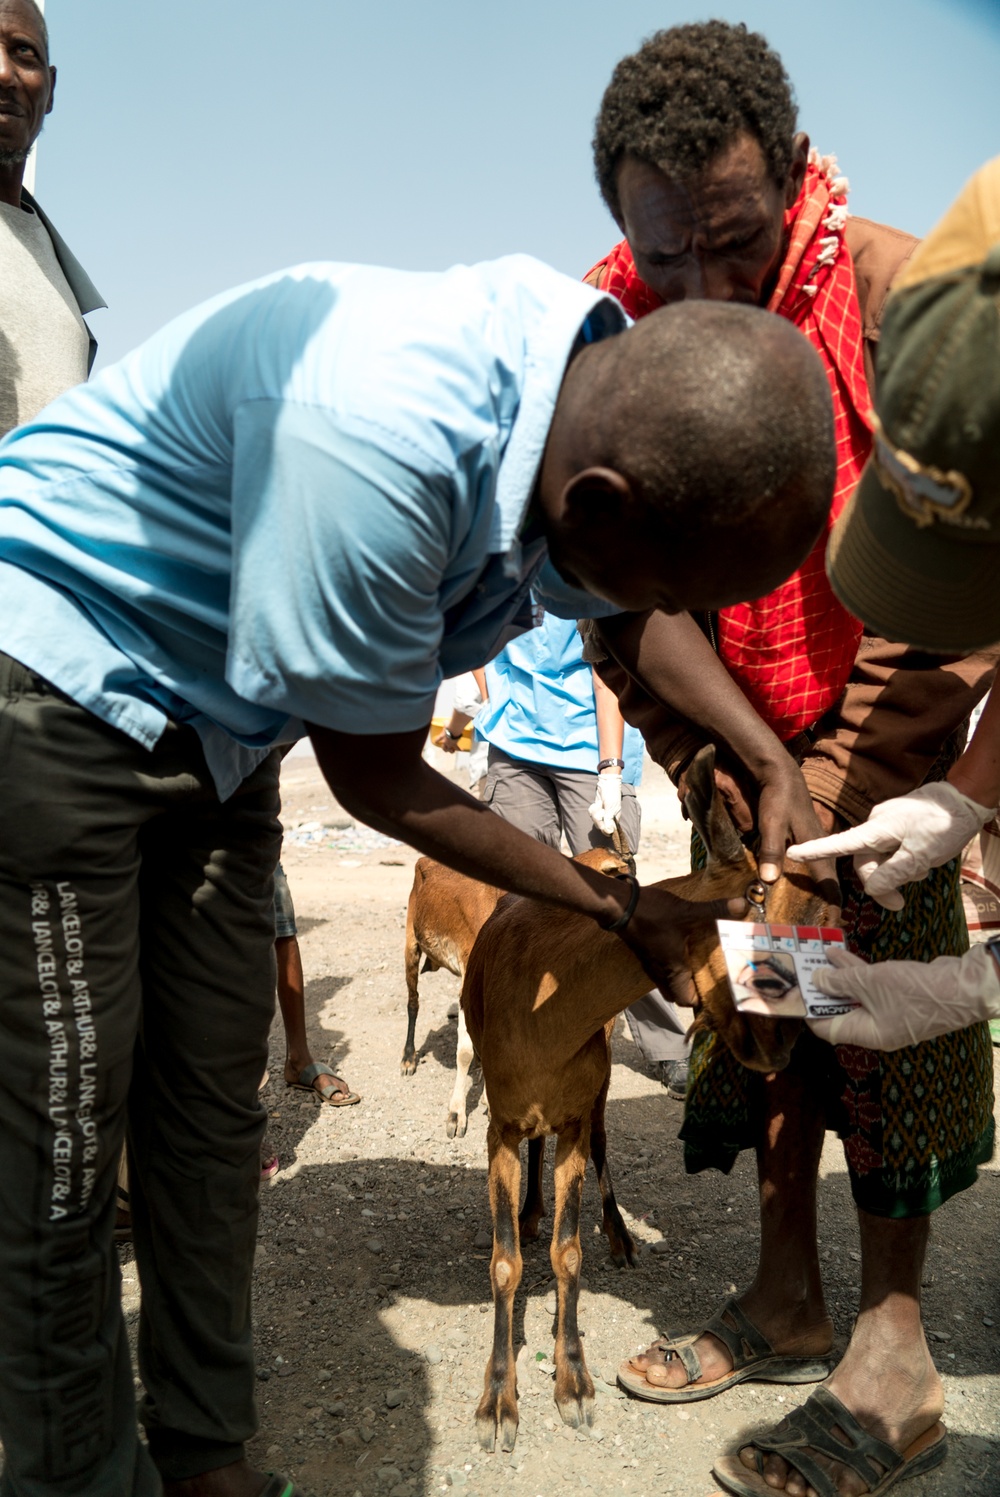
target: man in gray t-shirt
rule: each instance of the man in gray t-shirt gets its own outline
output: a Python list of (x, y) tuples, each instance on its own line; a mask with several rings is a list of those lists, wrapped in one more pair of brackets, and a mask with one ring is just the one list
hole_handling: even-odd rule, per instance
[(97, 347), (81, 314), (105, 305), (91, 282), (23, 185), (27, 157), (53, 104), (56, 69), (49, 64), (47, 27), (33, 0), (0, 0), (0, 435), (29, 420), (62, 391), (86, 379)]

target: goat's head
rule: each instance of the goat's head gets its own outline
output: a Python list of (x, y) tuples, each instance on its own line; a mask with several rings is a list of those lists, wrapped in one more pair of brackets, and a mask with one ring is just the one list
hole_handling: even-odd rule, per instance
[(594, 848), (585, 850), (575, 856), (574, 860), (608, 876), (614, 877), (635, 871), (634, 861), (629, 850), (619, 851), (614, 849)]
[[(734, 1002), (717, 933), (707, 928), (693, 931), (687, 942), (687, 955), (698, 997), (696, 1027), (715, 1031), (741, 1063), (751, 1069), (767, 1072), (782, 1070), (788, 1063), (795, 1042), (803, 1027), (802, 1019), (742, 1013)], [(674, 892), (697, 901), (744, 895), (758, 879), (757, 859), (742, 843), (714, 781), (715, 749), (709, 744), (697, 753), (688, 770), (685, 809), (707, 848), (706, 868), (666, 883)], [(839, 908), (823, 897), (808, 865), (786, 862), (783, 874), (775, 884), (766, 887), (766, 918), (769, 922), (827, 926), (839, 923)], [(760, 918), (760, 913), (750, 910), (747, 919)]]

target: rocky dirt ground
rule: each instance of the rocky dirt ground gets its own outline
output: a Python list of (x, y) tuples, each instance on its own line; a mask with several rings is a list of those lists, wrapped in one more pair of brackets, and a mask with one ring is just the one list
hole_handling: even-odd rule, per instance
[[(414, 853), (346, 824), (308, 757), (293, 757), (285, 765), (286, 868), (298, 913), (312, 1048), (364, 1095), (360, 1106), (333, 1110), (283, 1086), (281, 1020), (272, 1031), (271, 1083), (264, 1096), (281, 1169), (263, 1195), (255, 1300), (261, 1430), (251, 1452), (262, 1467), (287, 1472), (313, 1497), (412, 1497), (452, 1491), (456, 1497), (544, 1497), (570, 1490), (709, 1497), (713, 1458), (789, 1410), (794, 1390), (748, 1385), (720, 1398), (671, 1409), (629, 1401), (614, 1386), (620, 1359), (663, 1329), (687, 1330), (754, 1271), (755, 1185), (752, 1161), (744, 1156), (731, 1176), (685, 1177), (676, 1135), (682, 1113), (645, 1066), (620, 1023), (608, 1113), (609, 1147), (619, 1202), (642, 1251), (635, 1269), (618, 1271), (608, 1262), (596, 1184), (587, 1179), (581, 1316), (587, 1357), (598, 1391), (595, 1427), (578, 1434), (561, 1425), (552, 1395), (552, 1278), (545, 1239), (527, 1245), (518, 1321), (521, 1428), (513, 1455), (485, 1455), (476, 1443), (473, 1421), (491, 1336), (484, 1112), (475, 1106), (466, 1138), (448, 1141), (444, 1125), (455, 1052), (457, 981), (444, 972), (424, 976), (417, 1038), (423, 1060), (412, 1080), (398, 1073), (406, 1025), (402, 932)], [(946, 1387), (952, 1453), (944, 1469), (906, 1485), (907, 1497), (990, 1497), (1000, 1493), (1000, 1311), (997, 1304), (1000, 1179), (992, 1166), (978, 1185), (937, 1215), (926, 1280), (926, 1320)], [(820, 1230), (829, 1301), (841, 1340), (848, 1336), (860, 1282), (857, 1235), (841, 1150), (832, 1137), (824, 1155)], [(683, 870), (687, 836), (663, 779), (651, 774), (643, 795), (646, 824), (639, 871), (647, 879)], [(132, 1320), (138, 1305), (135, 1265), (123, 1249), (125, 1306)]]

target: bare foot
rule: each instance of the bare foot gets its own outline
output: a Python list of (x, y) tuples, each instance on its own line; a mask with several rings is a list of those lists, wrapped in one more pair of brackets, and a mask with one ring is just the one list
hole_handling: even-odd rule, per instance
[[(791, 1307), (785, 1300), (779, 1307), (770, 1307), (753, 1289), (737, 1300), (743, 1312), (768, 1340), (776, 1353), (804, 1358), (825, 1356), (832, 1346), (833, 1328), (822, 1302), (815, 1304), (805, 1301)], [(645, 1352), (630, 1359), (630, 1366), (655, 1387), (681, 1388), (690, 1382), (682, 1361), (676, 1356), (667, 1357), (661, 1341), (657, 1341)], [(706, 1332), (693, 1343), (703, 1370), (697, 1382), (712, 1382), (724, 1377), (733, 1370), (733, 1360), (728, 1348), (716, 1337)]]
[[(944, 1407), (942, 1386), (921, 1331), (918, 1337), (895, 1335), (878, 1314), (861, 1315), (844, 1358), (824, 1386), (837, 1397), (865, 1429), (901, 1455), (918, 1438), (937, 1424)], [(816, 1497), (814, 1488), (782, 1458), (771, 1454), (764, 1460), (764, 1475), (767, 1485), (792, 1497)], [(843, 1497), (861, 1497), (871, 1489), (857, 1473), (815, 1451), (810, 1453), (829, 1476)], [(740, 1450), (740, 1460), (749, 1470), (756, 1470), (752, 1445)], [(844, 1433), (834, 1431), (839, 1439)]]
[(270, 1479), (267, 1474), (251, 1467), (245, 1459), (203, 1474), (180, 1481), (164, 1482), (164, 1497), (258, 1497)]

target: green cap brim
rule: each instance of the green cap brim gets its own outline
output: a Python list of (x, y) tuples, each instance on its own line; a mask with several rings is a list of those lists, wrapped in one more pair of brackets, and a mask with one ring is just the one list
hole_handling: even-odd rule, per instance
[(827, 550), (827, 568), (833, 590), (845, 607), (877, 635), (937, 653), (958, 654), (1000, 642), (1000, 544), (975, 544), (949, 536), (947, 523), (937, 521), (921, 529), (904, 514), (892, 494), (883, 485), (874, 464), (869, 462), (852, 500), (834, 528)]

